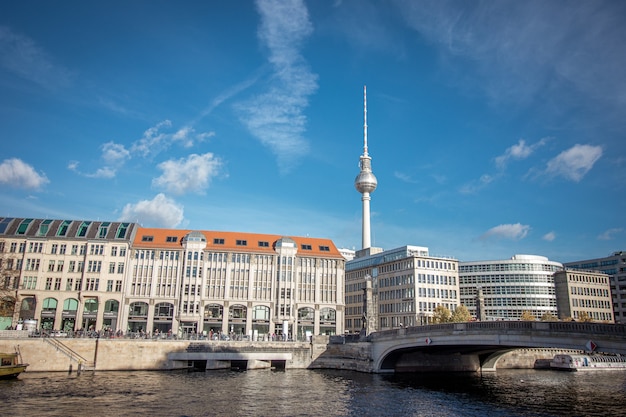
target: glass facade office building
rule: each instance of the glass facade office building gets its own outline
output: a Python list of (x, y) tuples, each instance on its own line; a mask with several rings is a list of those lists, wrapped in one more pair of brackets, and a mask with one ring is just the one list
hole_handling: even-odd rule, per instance
[(530, 312), (536, 319), (540, 319), (547, 312), (557, 317), (557, 309), (554, 280), (554, 273), (563, 269), (563, 265), (542, 256), (528, 255), (515, 255), (511, 259), (505, 260), (459, 262), (459, 275), (461, 304), (465, 305), (473, 316), (476, 317), (478, 289), (481, 288), (484, 299), (484, 320), (513, 320), (520, 319), (524, 311)]

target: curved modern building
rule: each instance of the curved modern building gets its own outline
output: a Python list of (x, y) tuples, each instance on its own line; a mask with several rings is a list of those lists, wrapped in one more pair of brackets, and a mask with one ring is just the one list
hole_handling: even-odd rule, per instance
[[(461, 304), (465, 305), (472, 314), (479, 319), (486, 320), (511, 320), (520, 319), (524, 310), (529, 312), (539, 319), (547, 312), (557, 317), (557, 309), (554, 280), (554, 273), (563, 269), (563, 265), (542, 256), (528, 255), (514, 255), (511, 259), (503, 260), (459, 262), (459, 280)], [(481, 289), (484, 309), (479, 318), (477, 312), (477, 302), (479, 289)]]

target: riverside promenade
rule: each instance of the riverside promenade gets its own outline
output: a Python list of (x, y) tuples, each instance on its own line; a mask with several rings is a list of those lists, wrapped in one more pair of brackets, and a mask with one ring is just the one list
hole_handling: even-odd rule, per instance
[(187, 369), (200, 359), (202, 354), (208, 355), (212, 354), (224, 358), (250, 357), (260, 361), (280, 357), (282, 362), (280, 367), (286, 369), (347, 369), (370, 372), (370, 343), (348, 344), (331, 344), (329, 336), (313, 336), (311, 342), (273, 341), (180, 340), (168, 339), (112, 338), (81, 338), (29, 337), (28, 331), (0, 331), (0, 352), (14, 352), (17, 348), (21, 353), (23, 361), (29, 364), (27, 372), (64, 372), (82, 370), (118, 371), (137, 370), (164, 370)]

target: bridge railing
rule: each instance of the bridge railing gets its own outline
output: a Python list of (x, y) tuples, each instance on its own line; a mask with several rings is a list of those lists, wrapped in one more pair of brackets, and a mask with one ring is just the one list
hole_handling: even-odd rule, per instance
[(591, 334), (597, 334), (619, 336), (626, 338), (626, 325), (622, 324), (596, 323), (568, 322), (524, 321), (486, 321), (482, 322), (446, 323), (440, 324), (417, 326), (381, 331), (372, 333), (368, 336), (368, 340), (374, 340), (405, 335), (426, 334), (430, 332), (439, 331), (457, 332), (470, 331), (493, 331), (505, 333), (509, 331), (542, 331)]

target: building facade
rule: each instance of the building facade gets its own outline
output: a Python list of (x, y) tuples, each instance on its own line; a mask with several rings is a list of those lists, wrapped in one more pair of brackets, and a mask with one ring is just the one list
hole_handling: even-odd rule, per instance
[(599, 321), (613, 323), (614, 321), (612, 297), (611, 296), (610, 277), (606, 274), (594, 271), (586, 271), (565, 269), (560, 271), (555, 272), (554, 277), (556, 296), (558, 314), (558, 318), (562, 320), (566, 320), (570, 319), (579, 320), (586, 318), (593, 321)]
[(454, 259), (429, 256), (427, 247), (405, 246), (396, 249), (380, 252), (376, 250), (367, 255), (360, 256), (346, 263), (346, 291), (346, 332), (357, 333), (364, 329), (368, 332), (431, 323), (435, 308), (440, 305), (454, 311), (460, 302), (459, 289), (458, 261)]
[(137, 227), (134, 223), (11, 218), (1, 218), (0, 223), (0, 250), (2, 281), (1, 286), (5, 295), (12, 295), (17, 302), (13, 317), (5, 317), (4, 328), (26, 322), (36, 322), (38, 328), (47, 330), (116, 329), (121, 325), (119, 314), (124, 295), (124, 282), (127, 271), (131, 243)]
[(467, 307), (473, 316), (477, 318), (477, 299), (480, 288), (484, 302), (484, 310), (482, 314), (485, 320), (518, 320), (526, 310), (539, 320), (546, 312), (557, 317), (557, 310), (554, 280), (554, 273), (562, 269), (562, 264), (549, 260), (545, 257), (532, 255), (514, 255), (510, 260), (502, 260), (459, 262), (460, 303)]
[(564, 266), (571, 269), (588, 270), (597, 271), (609, 275), (612, 299), (614, 318), (617, 323), (626, 323), (626, 251), (617, 251), (606, 257), (564, 263)]
[(272, 333), (285, 338), (305, 338), (311, 334), (343, 334), (345, 261), (331, 240), (260, 234), (144, 228), (132, 223), (95, 222), (30, 219), (0, 219), (0, 253), (3, 261), (2, 284), (16, 295), (19, 308), (10, 323), (35, 322), (38, 328), (50, 330), (106, 329), (127, 331), (166, 332), (180, 335), (210, 333), (242, 337), (266, 337)]

